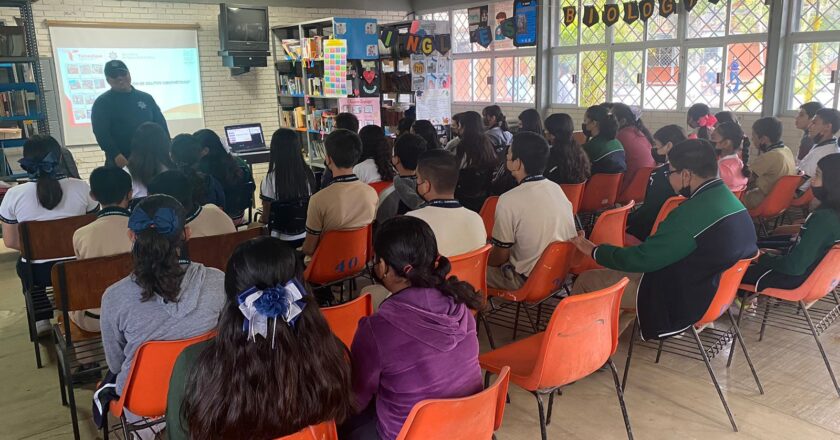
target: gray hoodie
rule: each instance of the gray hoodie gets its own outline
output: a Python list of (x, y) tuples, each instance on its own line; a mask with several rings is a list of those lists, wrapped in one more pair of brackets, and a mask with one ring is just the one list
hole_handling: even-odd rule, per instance
[(103, 295), (101, 307), (101, 326), (103, 345), (109, 370), (117, 374), (117, 394), (121, 394), (136, 351), (145, 341), (160, 340), (176, 340), (194, 337), (205, 333), (217, 325), (220, 312), (225, 302), (224, 283), (224, 273), (214, 268), (209, 268), (197, 263), (190, 263), (181, 284), (181, 291), (178, 302), (166, 303), (161, 297), (157, 296), (145, 302), (141, 301), (142, 288), (132, 280), (133, 276), (129, 275), (108, 288)]
[(386, 220), (399, 214), (404, 214), (404, 212), (400, 212), (400, 202), (405, 205), (403, 210), (407, 207), (409, 211), (416, 209), (425, 202), (416, 194), (416, 176), (407, 177), (397, 176), (394, 180), (394, 184), (381, 193), (376, 214), (376, 220), (379, 225)]

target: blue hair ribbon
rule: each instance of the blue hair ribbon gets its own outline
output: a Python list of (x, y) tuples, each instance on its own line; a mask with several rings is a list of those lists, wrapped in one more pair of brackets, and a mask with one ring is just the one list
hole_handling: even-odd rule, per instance
[(30, 178), (36, 179), (40, 177), (57, 177), (59, 172), (59, 161), (53, 152), (47, 153), (47, 155), (40, 159), (26, 158), (28, 157), (21, 158), (18, 162), (23, 170), (27, 172)]
[[(240, 310), (244, 317), (243, 329), (247, 334), (249, 340), (255, 340), (256, 335), (261, 335), (267, 339), (269, 319), (274, 319), (274, 329), (280, 319), (292, 328), (307, 305), (304, 297), (305, 289), (297, 279), (292, 279), (285, 284), (263, 289), (252, 287), (239, 294), (237, 298)], [(274, 331), (272, 331), (272, 349), (274, 346)]]
[(138, 207), (132, 211), (128, 224), (129, 229), (136, 234), (151, 229), (164, 236), (169, 237), (181, 229), (176, 212), (172, 208), (162, 207), (155, 212), (154, 216), (149, 216), (142, 208)]

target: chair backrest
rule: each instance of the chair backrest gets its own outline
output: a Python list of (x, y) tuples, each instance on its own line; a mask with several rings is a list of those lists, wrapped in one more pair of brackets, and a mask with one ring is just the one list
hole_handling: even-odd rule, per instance
[(137, 350), (126, 380), (122, 395), (116, 405), (117, 415), (121, 414), (124, 408), (136, 415), (144, 417), (156, 417), (163, 416), (166, 410), (168, 389), (170, 378), (176, 359), (185, 348), (196, 343), (210, 339), (215, 336), (215, 330), (189, 339), (170, 341), (148, 341), (142, 344)]
[(76, 216), (53, 220), (43, 221), (32, 221), (19, 223), (19, 231), (22, 245), (21, 256), (28, 260), (42, 260), (72, 257), (75, 255), (72, 240), (75, 231), (81, 227), (93, 222), (97, 216), (93, 214)]
[(451, 266), (450, 275), (455, 276), (461, 281), (469, 283), (472, 287), (486, 296), (487, 292), (486, 274), (487, 270), (487, 263), (492, 246), (488, 244), (471, 252), (451, 257), (449, 259)]
[(697, 324), (698, 326), (712, 322), (718, 319), (727, 310), (734, 300), (743, 277), (750, 263), (754, 258), (740, 260), (731, 267), (722, 273), (717, 290), (709, 307), (704, 315)]
[(438, 440), (461, 439), (490, 439), (502, 423), (510, 375), (510, 367), (504, 366), (496, 381), (488, 388), (476, 394), (461, 398), (423, 400), (414, 406), (406, 419), (396, 440)]
[(495, 213), (499, 198), (498, 196), (489, 196), (484, 202), (481, 208), (479, 213), (483, 221), (487, 237), (491, 237), (494, 226), (495, 220)]
[(370, 183), (369, 186), (370, 186), (376, 191), (377, 195), (381, 194), (383, 191), (393, 185), (393, 181), (382, 181), (378, 182)]
[(626, 225), (629, 214), (635, 203), (631, 199), (627, 205), (605, 211), (597, 218), (589, 240), (596, 244), (608, 244), (623, 247), (625, 246), (625, 234)]
[(325, 232), (322, 236), (310, 263), (304, 273), (304, 280), (314, 284), (325, 284), (344, 279), (365, 270), (368, 259), (368, 246), (370, 225), (361, 228), (350, 230), (338, 230)]
[(802, 285), (795, 289), (787, 290), (771, 288), (763, 290), (761, 293), (778, 298), (793, 301), (797, 301), (801, 300), (808, 303), (821, 299), (834, 289), (840, 282), (840, 245), (834, 245), (827, 253)]
[(333, 333), (349, 348), (351, 345), (358, 327), (359, 320), (363, 317), (370, 316), (373, 312), (372, 301), (372, 297), (368, 292), (353, 300), (336, 306), (322, 308), (321, 310)]
[(583, 199), (584, 192), (586, 185), (585, 181), (584, 183), (572, 184), (560, 184), (561, 188), (572, 205), (572, 210), (575, 215), (579, 212)]
[(625, 204), (634, 201), (637, 203), (643, 203), (649, 183), (651, 174), (655, 169), (655, 167), (643, 167), (638, 169), (632, 179), (624, 189), (618, 199), (618, 203)]
[(766, 218), (773, 217), (780, 215), (791, 206), (795, 196), (796, 191), (802, 182), (802, 177), (798, 175), (790, 175), (779, 178), (774, 185), (772, 189), (759, 206), (749, 212), (752, 217), (762, 217)]
[(792, 207), (797, 207), (801, 208), (804, 207), (808, 207), (809, 205), (814, 199), (812, 188), (809, 186), (805, 193), (798, 197), (793, 200), (791, 204)]
[(130, 253), (88, 259), (63, 261), (55, 264), (52, 269), (51, 276), (54, 289), (56, 308), (63, 312), (78, 311), (100, 307), (102, 295), (108, 287), (130, 274), (133, 268), (133, 261)]
[(543, 335), (543, 341), (538, 353), (536, 363), (529, 377), (519, 385), (527, 389), (537, 389), (561, 386), (581, 379), (601, 368), (615, 351), (618, 339), (618, 321), (621, 297), (628, 282), (627, 277), (612, 286), (595, 292), (570, 296), (559, 303), (552, 316)]
[(733, 190), (732, 192), (733, 194), (739, 201), (742, 200), (743, 195), (745, 191), (745, 190), (741, 189), (743, 190)]
[(329, 421), (318, 424), (309, 426), (294, 434), (278, 438), (277, 440), (338, 440), (337, 430), (334, 421)]
[(623, 175), (623, 173), (609, 174), (600, 174), (593, 174), (586, 183), (584, 191), (583, 198), (580, 208), (580, 212), (590, 213), (595, 212), (612, 207), (616, 202)]
[(250, 228), (226, 234), (211, 236), (192, 238), (187, 242), (188, 254), (191, 260), (222, 271), (226, 270), (227, 263), (234, 250), (242, 243), (253, 238), (260, 236), (264, 232), (263, 228)]
[(659, 225), (666, 219), (670, 212), (677, 208), (680, 204), (686, 200), (686, 198), (682, 196), (673, 196), (666, 200), (662, 206), (655, 220), (651, 230), (650, 235), (654, 235), (658, 229)]
[(541, 301), (560, 289), (566, 281), (576, 248), (571, 242), (552, 242), (546, 247), (520, 291), (527, 292), (527, 296), (522, 295), (524, 301), (532, 303)]

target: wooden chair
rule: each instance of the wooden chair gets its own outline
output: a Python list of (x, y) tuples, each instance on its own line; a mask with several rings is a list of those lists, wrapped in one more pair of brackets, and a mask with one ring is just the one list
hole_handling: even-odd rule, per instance
[[(74, 436), (78, 440), (79, 432), (77, 409), (75, 399), (74, 384), (92, 372), (100, 372), (107, 369), (100, 332), (85, 332), (70, 320), (69, 312), (100, 308), (103, 293), (108, 287), (130, 274), (132, 269), (132, 259), (129, 253), (112, 256), (79, 260), (62, 261), (53, 266), (51, 274), (56, 306), (61, 313), (58, 323), (53, 326), (53, 336), (57, 352), (59, 385), (60, 383), (62, 404), (69, 405)], [(86, 367), (84, 373), (79, 370), (83, 365)]]
[(40, 348), (40, 343), (36, 328), (36, 315), (41, 314), (52, 313), (55, 309), (53, 302), (51, 286), (34, 286), (32, 261), (45, 260), (71, 259), (75, 257), (72, 239), (74, 232), (81, 227), (90, 223), (96, 219), (96, 215), (91, 214), (54, 220), (23, 222), (19, 224), (19, 232), (21, 243), (22, 275), (28, 288), (24, 292), (30, 336), (34, 346), (37, 367), (42, 368)]
[(253, 238), (261, 236), (264, 232), (264, 228), (250, 228), (222, 235), (191, 238), (187, 243), (188, 254), (191, 261), (203, 264), (205, 266), (214, 268), (224, 271), (226, 270), (227, 262), (233, 252), (240, 244)]

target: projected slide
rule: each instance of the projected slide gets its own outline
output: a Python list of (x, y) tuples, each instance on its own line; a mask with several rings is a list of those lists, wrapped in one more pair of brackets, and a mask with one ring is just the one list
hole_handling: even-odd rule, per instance
[(105, 63), (113, 59), (120, 59), (127, 65), (135, 88), (153, 96), (167, 121), (172, 136), (185, 132), (193, 132), (204, 127), (199, 58), (196, 32), (192, 30), (150, 29), (135, 29), (51, 27), (50, 32), (53, 44), (54, 63), (57, 76), (57, 86), (61, 102), (62, 125), (65, 143), (69, 145), (87, 145), (96, 143), (91, 124), (91, 110), (97, 97), (110, 89), (103, 71)]

